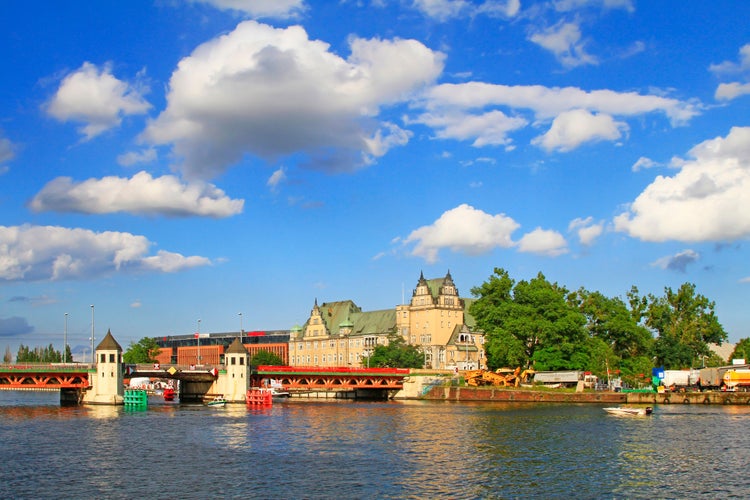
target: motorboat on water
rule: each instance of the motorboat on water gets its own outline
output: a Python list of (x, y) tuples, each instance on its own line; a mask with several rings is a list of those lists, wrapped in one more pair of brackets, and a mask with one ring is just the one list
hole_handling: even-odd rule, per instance
[(226, 399), (221, 395), (217, 395), (210, 401), (206, 403), (205, 402), (206, 406), (213, 407), (224, 407), (226, 404)]
[(625, 407), (605, 407), (603, 410), (610, 414), (620, 416), (643, 416), (650, 415), (653, 411), (652, 407), (643, 407), (639, 408)]
[(270, 390), (271, 394), (273, 398), (287, 398), (291, 397), (291, 394), (287, 391), (282, 390), (284, 389), (280, 389), (272, 387)]

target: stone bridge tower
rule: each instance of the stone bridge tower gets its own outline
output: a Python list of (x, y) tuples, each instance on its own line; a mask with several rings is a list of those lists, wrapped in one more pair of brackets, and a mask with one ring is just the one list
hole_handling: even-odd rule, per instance
[(83, 402), (89, 404), (120, 405), (124, 403), (124, 386), (122, 360), (122, 349), (109, 330), (95, 350), (96, 370), (88, 376), (95, 377), (91, 381), (92, 387), (84, 393)]
[(239, 339), (235, 338), (225, 352), (225, 360), (226, 374), (224, 378), (224, 396), (228, 402), (245, 402), (246, 394), (249, 387), (250, 379), (249, 353)]

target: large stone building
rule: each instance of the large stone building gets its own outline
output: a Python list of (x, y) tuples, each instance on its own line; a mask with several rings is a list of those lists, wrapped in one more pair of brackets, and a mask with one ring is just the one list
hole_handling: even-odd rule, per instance
[(293, 366), (348, 367), (366, 367), (369, 355), (378, 344), (387, 345), (389, 336), (397, 333), (409, 344), (416, 346), (424, 353), (424, 367), (436, 369), (475, 369), (486, 365), (483, 347), (483, 335), (474, 331), (474, 321), (467, 311), (473, 299), (461, 298), (449, 271), (444, 278), (426, 280), (421, 272), (409, 303), (400, 305), (393, 309), (374, 311), (364, 311), (351, 300), (323, 303), (319, 305), (316, 299), (306, 324), (291, 330), (289, 342), (289, 363)]

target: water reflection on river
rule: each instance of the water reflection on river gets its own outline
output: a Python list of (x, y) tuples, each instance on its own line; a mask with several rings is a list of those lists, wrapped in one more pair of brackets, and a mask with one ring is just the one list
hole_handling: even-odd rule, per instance
[(5, 498), (444, 498), (745, 498), (750, 488), (746, 467), (750, 456), (750, 406), (659, 405), (649, 418), (614, 418), (595, 405), (404, 402), (287, 401), (262, 410), (233, 405), (222, 409), (164, 403), (154, 399), (145, 412), (105, 406), (59, 407), (56, 393), (21, 393), (0, 391), (0, 440), (4, 465), (0, 469), (0, 497)]

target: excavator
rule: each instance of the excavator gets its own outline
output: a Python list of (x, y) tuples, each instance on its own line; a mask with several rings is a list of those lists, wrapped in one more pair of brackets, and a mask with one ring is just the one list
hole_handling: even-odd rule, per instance
[(498, 369), (494, 372), (486, 370), (473, 370), (466, 372), (465, 376), (466, 384), (472, 386), (484, 386), (488, 385), (506, 387), (517, 387), (522, 383), (526, 383), (530, 377), (535, 373), (532, 369), (521, 370), (521, 366), (515, 369), (507, 368), (502, 368)]

